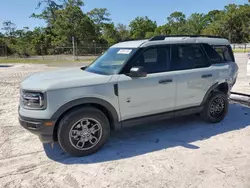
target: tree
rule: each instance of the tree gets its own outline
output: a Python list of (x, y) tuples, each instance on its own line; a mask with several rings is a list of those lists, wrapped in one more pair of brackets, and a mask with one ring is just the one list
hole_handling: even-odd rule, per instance
[(63, 5), (62, 4), (58, 4), (56, 1), (50, 0), (42, 0), (40, 1), (39, 1), (36, 9), (38, 9), (42, 8), (42, 12), (39, 14), (35, 14), (34, 12), (31, 16), (32, 18), (36, 18), (45, 20), (48, 25), (52, 25), (52, 22), (56, 20), (56, 10), (62, 9), (63, 7)]
[(15, 34), (16, 26), (16, 25), (9, 20), (4, 22), (3, 21), (3, 26), (2, 30), (6, 31), (5, 32), (5, 35), (8, 37), (13, 36)]
[(128, 29), (126, 25), (119, 23), (116, 27), (116, 29), (118, 33), (119, 37), (121, 41), (128, 40), (130, 38), (130, 34)]
[(119, 34), (114, 25), (114, 23), (110, 23), (112, 24), (104, 24), (103, 27), (103, 32), (102, 36), (104, 40), (105, 39), (108, 43), (109, 45), (113, 45), (113, 44), (118, 42), (120, 39), (120, 38)]
[(157, 35), (166, 35), (171, 34), (171, 32), (170, 28), (168, 24), (164, 24), (166, 25), (159, 26), (156, 28), (154, 34)]
[(152, 33), (154, 32), (157, 27), (157, 26), (156, 22), (151, 20), (146, 16), (147, 17), (137, 17), (129, 24), (131, 37), (134, 39), (141, 39), (146, 38), (146, 34), (151, 32)]
[(176, 12), (178, 11), (174, 12), (168, 17), (167, 18), (167, 24), (170, 30), (170, 33), (173, 34), (186, 34), (187, 32), (187, 28), (185, 26), (186, 22), (186, 18), (185, 14), (181, 13), (183, 12)]
[(210, 24), (214, 22), (219, 20), (220, 18), (221, 20), (221, 14), (223, 14), (223, 11), (217, 10), (211, 10), (213, 11), (209, 11), (208, 14), (205, 15), (205, 18), (209, 25)]
[(174, 12), (167, 17), (166, 24), (157, 27), (157, 23), (146, 17), (137, 17), (127, 26), (123, 24), (119, 24), (115, 25), (110, 18), (110, 14), (106, 8), (94, 9), (86, 14), (81, 7), (85, 5), (82, 0), (39, 0), (37, 8), (40, 12), (30, 17), (42, 19), (48, 24), (44, 27), (36, 28), (31, 31), (26, 27), (21, 29), (17, 29), (15, 24), (10, 21), (4, 21), (2, 29), (2, 35), (0, 32), (0, 43), (7, 44), (8, 53), (13, 54), (17, 54), (22, 57), (33, 54), (41, 55), (53, 53), (53, 49), (58, 46), (72, 46), (72, 36), (78, 44), (88, 44), (94, 41), (98, 43), (111, 45), (117, 42), (132, 39), (136, 39), (149, 38), (155, 35), (186, 34), (197, 34), (218, 35), (229, 39), (233, 43), (244, 43), (250, 41), (250, 4), (237, 5), (233, 4), (226, 5), (223, 10), (212, 10), (206, 14), (194, 13), (187, 18), (182, 12)]
[(96, 8), (87, 13), (89, 17), (93, 20), (96, 25), (101, 26), (102, 24), (109, 23), (111, 21), (110, 16), (110, 14), (106, 8)]
[(186, 29), (187, 27), (187, 33), (185, 34), (191, 34), (198, 35), (202, 33), (202, 32), (206, 27), (208, 23), (208, 22), (205, 15), (203, 14), (197, 13), (195, 13), (191, 15), (187, 20), (185, 24)]
[(76, 37), (75, 38), (78, 42), (81, 41), (83, 42), (88, 41), (92, 41), (96, 37), (94, 24), (87, 15), (83, 13), (79, 5), (70, 3), (68, 3), (65, 7), (65, 8), (61, 10), (57, 10), (56, 13), (57, 18), (53, 23), (53, 27), (52, 31), (55, 36), (52, 42), (56, 45), (63, 45), (71, 43), (72, 37)]

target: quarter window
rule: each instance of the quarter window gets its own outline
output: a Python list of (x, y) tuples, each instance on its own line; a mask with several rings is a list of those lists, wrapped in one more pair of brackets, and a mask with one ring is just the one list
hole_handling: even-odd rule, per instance
[(213, 46), (213, 47), (220, 56), (221, 56), (222, 60), (227, 61), (234, 61), (233, 55), (232, 53), (232, 49), (231, 51), (230, 47), (226, 46)]

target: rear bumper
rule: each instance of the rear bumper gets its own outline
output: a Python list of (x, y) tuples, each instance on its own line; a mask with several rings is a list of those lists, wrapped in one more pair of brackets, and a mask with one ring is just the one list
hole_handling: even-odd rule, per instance
[[(54, 141), (53, 139), (53, 135), (54, 127), (55, 122), (50, 120), (44, 120), (34, 119), (26, 117), (20, 116), (19, 114), (19, 121), (20, 125), (32, 133), (38, 136), (42, 143), (50, 143)], [(50, 124), (49, 126), (46, 124)]]

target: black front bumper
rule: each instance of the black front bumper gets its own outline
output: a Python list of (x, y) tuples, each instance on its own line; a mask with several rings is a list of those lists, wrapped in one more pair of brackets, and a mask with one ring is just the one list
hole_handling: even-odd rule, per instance
[[(49, 120), (41, 120), (35, 119), (19, 116), (19, 121), (20, 125), (34, 134), (38, 136), (42, 143), (50, 143), (54, 141), (53, 137), (54, 125), (55, 124), (53, 121)], [(44, 125), (49, 122), (52, 122), (52, 125), (48, 126)]]

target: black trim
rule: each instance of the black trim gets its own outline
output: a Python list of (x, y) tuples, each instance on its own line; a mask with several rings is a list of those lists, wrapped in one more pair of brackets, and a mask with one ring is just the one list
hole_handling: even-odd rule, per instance
[(85, 98), (79, 99), (74, 100), (67, 103), (62, 106), (53, 114), (51, 119), (58, 120), (61, 116), (64, 113), (72, 108), (80, 105), (89, 104), (94, 104), (99, 105), (105, 108), (111, 116), (112, 119), (114, 124), (114, 129), (121, 129), (121, 125), (119, 122), (119, 118), (118, 114), (116, 110), (111, 104), (104, 100), (98, 98), (90, 97), (89, 98)]
[(165, 80), (161, 80), (160, 79), (159, 84), (165, 84), (173, 82), (173, 80), (171, 79), (163, 79)]
[(200, 77), (202, 78), (208, 78), (214, 76), (211, 74), (205, 74)]
[(119, 96), (118, 89), (118, 84), (114, 84), (114, 94), (117, 96)]
[(126, 61), (118, 72), (118, 74), (125, 74), (130, 72), (129, 66), (134, 63), (134, 62), (136, 59), (141, 53), (142, 50), (143, 52), (143, 48), (138, 48), (132, 56)]
[(134, 126), (136, 125), (145, 124), (150, 122), (154, 122), (171, 118), (179, 116), (189, 115), (192, 114), (199, 113), (203, 110), (203, 106), (199, 106), (197, 107), (193, 107), (179, 110), (173, 111), (157, 114), (146, 116), (134, 118), (122, 121), (122, 124), (123, 128), (128, 127)]
[(159, 36), (155, 36), (149, 39), (149, 41), (152, 41), (165, 40), (165, 38), (174, 37), (189, 37), (194, 38), (199, 37), (214, 38), (222, 38), (224, 37), (209, 35), (161, 35)]
[(50, 126), (45, 126), (44, 123), (47, 122), (52, 122), (55, 124), (53, 121), (49, 120), (44, 120), (31, 118), (25, 117), (19, 115), (19, 121), (20, 125), (32, 133), (38, 136), (39, 136), (40, 141), (43, 143), (50, 143), (54, 141), (53, 139), (53, 135), (54, 125)]
[(210, 95), (211, 92), (217, 88), (219, 84), (217, 83), (216, 83), (210, 87), (206, 93), (201, 104), (202, 105), (204, 105)]

